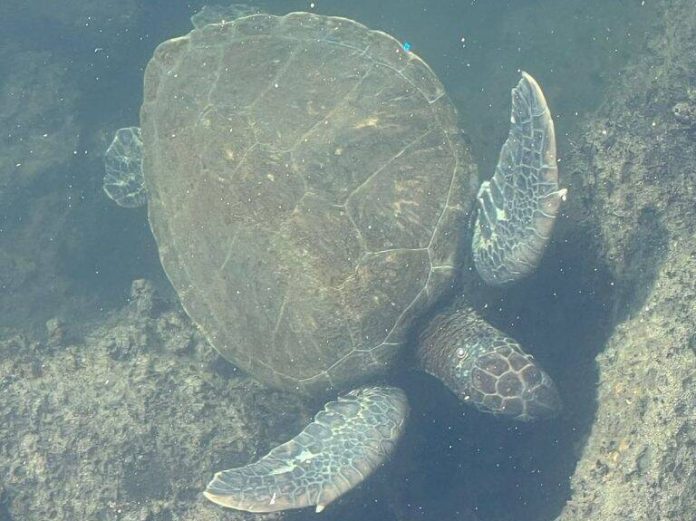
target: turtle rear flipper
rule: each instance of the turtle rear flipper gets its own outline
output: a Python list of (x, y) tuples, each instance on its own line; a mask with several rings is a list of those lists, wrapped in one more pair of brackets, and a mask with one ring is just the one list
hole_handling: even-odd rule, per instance
[(146, 205), (147, 197), (142, 169), (142, 149), (143, 145), (139, 127), (126, 127), (116, 131), (113, 141), (106, 151), (104, 159), (106, 173), (103, 182), (103, 188), (106, 194), (120, 206), (131, 208)]
[(403, 390), (392, 387), (370, 387), (355, 390), (327, 404), (307, 427), (293, 439), (275, 448), (257, 462), (245, 466), (216, 473), (204, 493), (209, 500), (226, 507), (253, 512), (269, 512), (314, 506), (319, 513), (331, 502), (359, 484), (383, 463), (391, 453), (402, 433), (409, 407)]
[(512, 92), (511, 126), (508, 137), (501, 149), (499, 160), (493, 178), (482, 183), (477, 196), (478, 207), (472, 245), (474, 261), (478, 272), (485, 282), (494, 285), (500, 285), (515, 281), (531, 273), (538, 265), (550, 236), (561, 202), (567, 193), (567, 189), (559, 189), (554, 126), (546, 101), (539, 85), (529, 74), (522, 72), (522, 78)]

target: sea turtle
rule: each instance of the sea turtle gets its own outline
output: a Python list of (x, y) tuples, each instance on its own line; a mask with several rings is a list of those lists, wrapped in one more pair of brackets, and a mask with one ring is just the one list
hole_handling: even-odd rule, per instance
[[(486, 283), (504, 285), (530, 273), (538, 264), (566, 190), (558, 188), (553, 121), (538, 83), (526, 72), (512, 92), (511, 126), (493, 177), (476, 191), (476, 169), (457, 128), (457, 112), (431, 68), (391, 36), (344, 18), (297, 12), (281, 16), (254, 14), (231, 20), (205, 21), (185, 36), (166, 41), (157, 48), (145, 71), (140, 128), (120, 129), (106, 155), (105, 191), (117, 202), (130, 207), (147, 201), (149, 221), (163, 266), (187, 313), (224, 357), (269, 386), (315, 396), (335, 396), (302, 432), (255, 463), (216, 473), (203, 494), (223, 506), (260, 513), (315, 505), (317, 511), (362, 481), (391, 453), (404, 428), (409, 407), (403, 390), (380, 382), (409, 351), (425, 371), (442, 380), (462, 401), (486, 411), (523, 420), (552, 416), (561, 407), (553, 381), (519, 345), (480, 318), (464, 299), (438, 313), (435, 309), (460, 283), (468, 258)], [(465, 238), (472, 222), (472, 248)]]

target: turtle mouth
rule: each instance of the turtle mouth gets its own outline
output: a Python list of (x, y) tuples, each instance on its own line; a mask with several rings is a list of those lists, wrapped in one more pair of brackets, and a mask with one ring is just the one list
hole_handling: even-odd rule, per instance
[(522, 421), (532, 421), (551, 418), (559, 414), (562, 408), (561, 400), (555, 384), (550, 377), (530, 355), (509, 347), (503, 347), (479, 356), (470, 374), (469, 397), (468, 401), (484, 412), (505, 416)]

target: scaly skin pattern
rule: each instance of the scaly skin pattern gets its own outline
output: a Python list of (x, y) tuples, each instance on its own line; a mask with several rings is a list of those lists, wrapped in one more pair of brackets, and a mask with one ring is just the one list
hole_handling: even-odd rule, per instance
[(454, 310), (450, 309), (436, 316), (421, 335), (417, 353), (420, 363), (426, 372), (440, 379), (463, 401), (471, 404), (483, 411), (524, 421), (552, 417), (560, 411), (561, 403), (554, 383), (548, 375), (530, 355), (525, 353), (517, 342), (491, 326), (469, 307), (459, 307)]
[(559, 189), (554, 125), (547, 103), (539, 85), (529, 74), (522, 72), (522, 79), (512, 91), (511, 125), (508, 137), (501, 150), (494, 176), (490, 180), (483, 182), (477, 196), (477, 214), (472, 241), (473, 258), (478, 273), (488, 285), (505, 285), (525, 277), (536, 269), (550, 237), (561, 202), (565, 200), (567, 189)]
[(223, 506), (253, 512), (269, 512), (313, 506), (319, 513), (330, 503), (360, 483), (383, 463), (393, 451), (402, 433), (408, 414), (408, 405), (404, 391), (393, 387), (367, 387), (352, 391), (327, 404), (307, 427), (293, 439), (275, 448), (258, 461), (242, 467), (218, 472), (204, 493), (208, 499)]

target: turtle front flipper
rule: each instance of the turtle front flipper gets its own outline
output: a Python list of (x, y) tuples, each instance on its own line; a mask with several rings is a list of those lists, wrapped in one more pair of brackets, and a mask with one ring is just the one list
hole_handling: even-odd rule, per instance
[(106, 151), (104, 156), (105, 172), (103, 183), (103, 188), (106, 194), (120, 206), (131, 208), (146, 205), (147, 197), (142, 169), (142, 150), (143, 146), (140, 127), (128, 127), (118, 129), (111, 144)]
[(477, 213), (472, 242), (473, 257), (478, 273), (489, 284), (502, 285), (519, 279), (531, 273), (538, 265), (550, 236), (561, 202), (566, 197), (567, 189), (559, 189), (554, 125), (546, 101), (539, 85), (529, 74), (522, 72), (522, 78), (512, 92), (511, 126), (508, 137), (502, 147), (494, 175), (489, 181), (483, 182), (477, 195)]
[(293, 439), (275, 448), (258, 461), (245, 466), (216, 473), (204, 493), (209, 500), (226, 507), (253, 512), (269, 512), (315, 506), (317, 512), (323, 511), (325, 506), (360, 483), (388, 458), (403, 430), (409, 408), (404, 391), (393, 387), (370, 387), (352, 391), (325, 406), (308, 426)]

